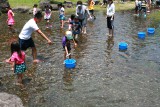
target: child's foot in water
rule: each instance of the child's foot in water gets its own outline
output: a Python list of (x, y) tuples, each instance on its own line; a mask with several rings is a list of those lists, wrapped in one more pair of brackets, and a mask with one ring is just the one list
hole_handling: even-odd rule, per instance
[(36, 59), (32, 61), (34, 62), (32, 63), (36, 63), (43, 62), (37, 59)]

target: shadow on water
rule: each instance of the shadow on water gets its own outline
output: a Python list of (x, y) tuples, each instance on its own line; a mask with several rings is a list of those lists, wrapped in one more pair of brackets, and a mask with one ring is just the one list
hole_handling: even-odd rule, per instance
[[(114, 26), (115, 24), (114, 37), (109, 39), (107, 36), (108, 30), (106, 26), (105, 12), (96, 12), (97, 19), (92, 22), (88, 22), (88, 34), (79, 36), (78, 47), (71, 50), (72, 56), (77, 61), (77, 65), (75, 69), (65, 69), (63, 62), (63, 49), (61, 45), (61, 40), (64, 34), (65, 30), (59, 30), (59, 21), (55, 17), (51, 20), (53, 27), (50, 29), (45, 29), (45, 21), (39, 24), (40, 28), (53, 42), (53, 45), (49, 46), (38, 34), (34, 33), (33, 36), (38, 52), (38, 58), (44, 61), (36, 65), (32, 64), (31, 50), (29, 48), (26, 52), (27, 56), (26, 61), (28, 67), (23, 81), (26, 87), (26, 89), (22, 91), (14, 84), (16, 81), (16, 77), (10, 70), (10, 66), (0, 62), (0, 91), (18, 95), (22, 100), (26, 107), (54, 107), (78, 107), (128, 107), (159, 107), (160, 103), (159, 100), (160, 96), (160, 78), (159, 80), (160, 72), (159, 41), (160, 39), (158, 30), (160, 29), (156, 27), (156, 33), (151, 36), (147, 35), (144, 41), (137, 38), (138, 31), (145, 31), (149, 25), (150, 27), (148, 19), (133, 16), (130, 11), (126, 11), (122, 12), (116, 12), (115, 19)], [(10, 51), (9, 47), (11, 42), (18, 39), (18, 33), (13, 34), (8, 34), (7, 26), (2, 27), (0, 25), (0, 56), (1, 54), (0, 61), (1, 61), (10, 56)], [(18, 20), (15, 27), (19, 32), (25, 23), (31, 16), (27, 14), (15, 14), (15, 19)], [(119, 51), (118, 43), (122, 41), (128, 42), (128, 50), (124, 52)], [(2, 15), (0, 18), (0, 24), (5, 25), (6, 15)], [(67, 29), (67, 24), (64, 28)]]

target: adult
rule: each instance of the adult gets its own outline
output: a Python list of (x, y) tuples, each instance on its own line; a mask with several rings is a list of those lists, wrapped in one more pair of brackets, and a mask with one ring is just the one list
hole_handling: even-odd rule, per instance
[(88, 14), (90, 18), (91, 17), (90, 13), (87, 7), (88, 6), (83, 5), (82, 1), (78, 1), (77, 4), (76, 11), (76, 15), (78, 18), (81, 24), (82, 28), (82, 33), (86, 34), (86, 30), (87, 20), (87, 16), (88, 18), (87, 14)]
[(42, 17), (43, 17), (41, 12), (40, 11), (38, 12), (34, 15), (34, 18), (30, 19), (24, 26), (22, 29), (20, 34), (19, 35), (19, 42), (21, 50), (25, 50), (24, 51), (28, 49), (30, 46), (32, 49), (33, 62), (36, 63), (40, 61), (37, 59), (37, 51), (35, 46), (34, 41), (33, 41), (31, 36), (34, 31), (38, 32), (38, 34), (40, 34), (43, 38), (47, 40), (49, 44), (51, 44), (51, 40), (41, 31), (37, 25), (37, 23), (41, 22)]
[(113, 32), (114, 28), (113, 24), (115, 11), (115, 6), (113, 2), (113, 0), (109, 0), (107, 7), (107, 13), (106, 11), (107, 19), (107, 25), (109, 32), (109, 36), (108, 34), (109, 38), (111, 36), (113, 36)]

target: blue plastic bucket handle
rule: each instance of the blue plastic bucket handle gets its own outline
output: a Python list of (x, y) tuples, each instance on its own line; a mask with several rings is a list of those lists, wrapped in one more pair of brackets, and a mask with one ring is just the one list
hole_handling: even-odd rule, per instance
[(155, 32), (155, 28), (148, 28), (147, 31), (149, 34), (153, 34)]

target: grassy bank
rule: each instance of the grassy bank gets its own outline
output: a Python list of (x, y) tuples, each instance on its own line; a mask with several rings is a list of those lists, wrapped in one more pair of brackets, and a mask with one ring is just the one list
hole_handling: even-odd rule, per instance
[(40, 0), (8, 0), (12, 8), (19, 6), (22, 6), (33, 7), (34, 4), (38, 4)]
[[(39, 4), (39, 1), (41, 0), (8, 0), (12, 8), (19, 6), (26, 6), (32, 8), (34, 4)], [(134, 8), (134, 2), (128, 2), (124, 3), (123, 4), (121, 3), (115, 3), (116, 5), (116, 11), (123, 10), (129, 10)], [(96, 5), (95, 8), (95, 10), (106, 10), (106, 8), (103, 8), (99, 6), (101, 5)], [(64, 0), (51, 0), (53, 3), (53, 1), (56, 2), (64, 2)], [(76, 0), (70, 0), (74, 3), (75, 3), (78, 1)], [(65, 10), (72, 11), (72, 9), (71, 9), (67, 9)], [(84, 2), (88, 0), (82, 0)], [(74, 8), (73, 10), (75, 10)]]
[[(33, 7), (34, 4), (38, 4), (41, 0), (8, 0), (12, 8), (13, 7), (22, 6)], [(64, 2), (64, 0), (51, 0), (51, 2)], [(75, 3), (78, 1), (76, 0), (70, 0), (74, 3)], [(82, 0), (84, 2), (87, 0)]]
[(154, 27), (158, 27), (160, 22), (160, 11), (159, 10), (155, 11), (156, 10), (152, 11), (151, 15), (150, 13), (148, 17), (150, 19), (151, 25), (149, 26)]

